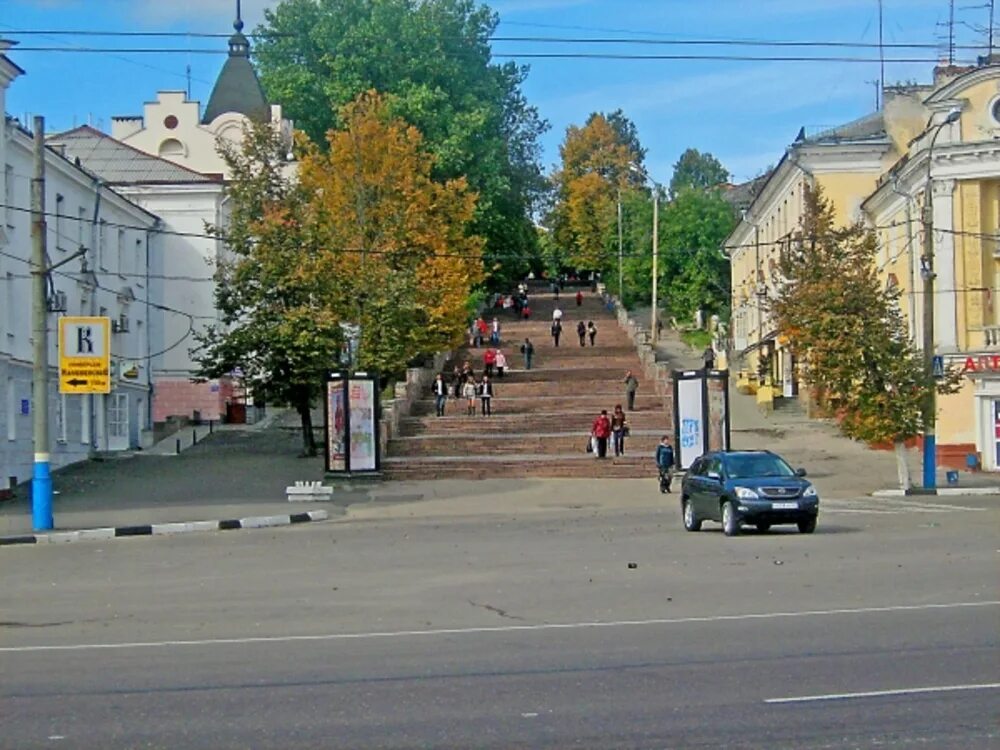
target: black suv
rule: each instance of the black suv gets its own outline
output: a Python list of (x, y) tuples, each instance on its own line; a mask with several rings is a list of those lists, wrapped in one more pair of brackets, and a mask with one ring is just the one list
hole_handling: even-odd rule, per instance
[(765, 531), (775, 524), (796, 524), (801, 533), (812, 533), (816, 527), (820, 499), (813, 485), (803, 478), (806, 474), (804, 469), (793, 470), (781, 457), (769, 451), (708, 452), (696, 460), (683, 478), (681, 500), (684, 527), (689, 531), (699, 531), (704, 520), (720, 521), (727, 536), (737, 535), (744, 524), (755, 525), (758, 530)]

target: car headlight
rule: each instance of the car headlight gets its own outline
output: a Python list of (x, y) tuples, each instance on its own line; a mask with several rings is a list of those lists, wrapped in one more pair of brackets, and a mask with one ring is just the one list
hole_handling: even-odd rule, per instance
[(805, 498), (810, 498), (817, 497), (817, 492), (814, 486), (810, 486), (805, 489), (802, 496)]
[(759, 495), (755, 490), (745, 487), (736, 487), (734, 491), (738, 499), (753, 500), (759, 499)]

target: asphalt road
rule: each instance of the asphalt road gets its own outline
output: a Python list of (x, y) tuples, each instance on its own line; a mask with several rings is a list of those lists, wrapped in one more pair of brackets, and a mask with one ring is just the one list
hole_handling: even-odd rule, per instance
[(421, 516), (419, 502), (370, 518), (301, 528), (0, 550), (4, 581), (0, 615), (0, 748), (139, 748), (955, 748), (1000, 748), (1000, 609), (997, 498), (960, 498), (831, 504), (813, 537), (780, 531), (726, 539), (714, 524), (696, 535), (682, 531), (676, 509), (652, 495), (609, 509), (558, 495), (565, 484), (553, 483), (547, 506), (516, 514), (485, 513)]

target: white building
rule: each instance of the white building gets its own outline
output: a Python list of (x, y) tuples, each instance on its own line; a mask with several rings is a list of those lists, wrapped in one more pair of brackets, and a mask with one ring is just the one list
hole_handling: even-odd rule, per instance
[[(160, 219), (103, 184), (98, 178), (51, 148), (45, 149), (47, 253), (50, 266), (68, 260), (49, 275), (49, 387), (48, 392), (52, 466), (59, 467), (86, 457), (93, 451), (123, 450), (138, 446), (150, 424), (151, 369), (149, 365), (149, 327), (151, 306), (155, 303), (149, 287), (147, 258), (158, 253)], [(0, 461), (3, 483), (24, 481), (31, 477), (33, 458), (32, 412), (37, 394), (32, 393), (33, 356), (31, 331), (32, 287), (30, 272), (31, 244), (30, 192), (34, 169), (33, 136), (16, 121), (5, 117), (0, 134), (0, 162), (4, 167), (0, 180), (4, 203), (0, 242)], [(58, 393), (56, 332), (60, 315), (108, 316), (115, 324), (110, 345), (113, 389), (109, 395), (62, 395)], [(5, 105), (7, 87), (24, 72), (5, 55), (10, 43), (0, 42), (0, 109)], [(69, 258), (81, 249), (86, 251), (78, 258)]]

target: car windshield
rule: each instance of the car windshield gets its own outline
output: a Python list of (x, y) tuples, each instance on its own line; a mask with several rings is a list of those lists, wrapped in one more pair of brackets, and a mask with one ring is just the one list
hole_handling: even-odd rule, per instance
[(754, 455), (731, 455), (726, 457), (726, 467), (728, 475), (732, 478), (787, 477), (794, 476), (794, 471), (784, 460), (777, 456), (764, 454)]

